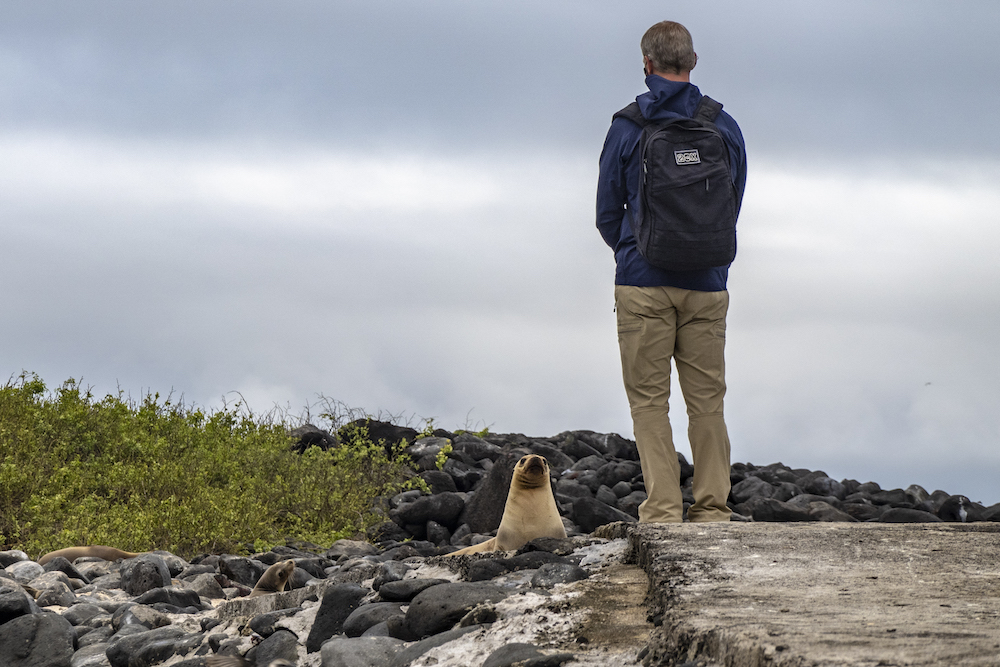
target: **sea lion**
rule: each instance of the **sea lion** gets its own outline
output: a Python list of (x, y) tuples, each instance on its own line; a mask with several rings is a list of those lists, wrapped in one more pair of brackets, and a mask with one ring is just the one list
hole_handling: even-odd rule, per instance
[(96, 557), (104, 560), (111, 561), (122, 559), (134, 558), (143, 552), (137, 553), (128, 552), (112, 547), (97, 545), (88, 546), (72, 547), (51, 552), (44, 555), (36, 561), (41, 565), (44, 565), (55, 557), (61, 557), (65, 558), (72, 563), (75, 559), (83, 557)]
[(481, 543), (460, 550), (447, 555), (462, 555), (480, 552), (516, 550), (529, 541), (541, 537), (566, 538), (566, 532), (558, 511), (552, 491), (548, 463), (544, 457), (534, 454), (530, 454), (521, 458), (515, 466), (501, 521), (495, 537)]
[(270, 566), (260, 578), (248, 597), (250, 598), (273, 593), (283, 592), (287, 583), (296, 567), (292, 560), (284, 560), (276, 563)]

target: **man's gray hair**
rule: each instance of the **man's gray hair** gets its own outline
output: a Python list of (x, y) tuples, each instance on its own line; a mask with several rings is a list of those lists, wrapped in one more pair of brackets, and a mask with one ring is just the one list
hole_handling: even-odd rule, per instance
[(649, 59), (654, 69), (666, 73), (677, 74), (693, 70), (697, 62), (697, 55), (693, 49), (693, 44), (690, 32), (682, 24), (671, 21), (664, 21), (651, 26), (643, 36), (640, 44), (643, 55)]

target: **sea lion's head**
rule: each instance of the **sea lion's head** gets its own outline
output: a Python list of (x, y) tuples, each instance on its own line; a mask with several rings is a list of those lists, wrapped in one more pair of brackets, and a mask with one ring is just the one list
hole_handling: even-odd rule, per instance
[(283, 592), (287, 583), (295, 569), (294, 561), (290, 560), (284, 560), (276, 563), (270, 566), (260, 578), (254, 588), (251, 592), (249, 598), (272, 593)]
[(522, 457), (515, 466), (513, 476), (513, 483), (516, 483), (519, 487), (528, 489), (541, 487), (550, 483), (549, 476), (549, 467), (545, 458), (536, 454), (530, 454)]
[(276, 590), (283, 591), (295, 568), (294, 560), (287, 560), (276, 564), (277, 567), (273, 573), (276, 579), (275, 586)]

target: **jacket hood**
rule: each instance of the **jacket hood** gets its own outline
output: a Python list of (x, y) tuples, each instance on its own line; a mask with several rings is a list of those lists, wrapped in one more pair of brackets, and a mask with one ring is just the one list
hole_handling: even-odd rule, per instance
[(649, 92), (638, 95), (636, 99), (643, 117), (652, 120), (662, 120), (679, 116), (691, 117), (695, 114), (702, 95), (697, 86), (688, 82), (677, 82), (668, 80), (656, 75), (648, 75), (645, 80)]

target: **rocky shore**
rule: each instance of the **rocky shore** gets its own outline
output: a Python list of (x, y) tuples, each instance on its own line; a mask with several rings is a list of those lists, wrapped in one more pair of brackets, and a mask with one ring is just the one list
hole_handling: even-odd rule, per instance
[[(433, 493), (408, 492), (389, 500), (388, 521), (377, 529), (371, 538), (426, 539), (440, 545), (466, 546), (482, 539), (499, 524), (513, 464), (527, 452), (545, 456), (554, 475), (554, 496), (569, 534), (589, 534), (599, 526), (615, 521), (636, 521), (639, 506), (646, 496), (635, 443), (617, 435), (575, 430), (544, 439), (515, 434), (488, 434), (483, 437), (438, 431), (432, 436), (415, 440), (416, 431), (381, 422), (369, 422), (373, 437), (388, 442), (416, 442), (407, 448)], [(882, 489), (875, 481), (834, 480), (823, 471), (789, 467), (780, 463), (758, 466), (748, 463), (735, 463), (731, 469), (732, 489), (729, 502), (735, 521), (806, 521), (957, 522), (1000, 521), (1000, 503), (987, 507), (961, 495), (912, 485), (904, 489)], [(679, 454), (685, 509), (694, 502), (691, 489), (694, 467)], [(303, 440), (316, 442), (331, 435), (306, 428), (301, 433)], [(444, 465), (438, 470), (437, 461), (443, 450), (448, 452)]]
[[(281, 658), (299, 666), (348, 667), (461, 664), (554, 666), (572, 661), (580, 665), (630, 664), (647, 657), (642, 642), (610, 650), (590, 638), (596, 634), (589, 615), (611, 588), (641, 604), (645, 588), (629, 589), (623, 541), (593, 538), (594, 529), (613, 522), (634, 522), (645, 493), (634, 443), (617, 435), (577, 431), (546, 437), (438, 432), (418, 440), (416, 431), (380, 422), (367, 423), (373, 439), (389, 444), (403, 440), (430, 492), (409, 491), (381, 501), (387, 520), (371, 529), (366, 540), (342, 540), (329, 546), (293, 542), (256, 555), (203, 555), (187, 560), (162, 551), (115, 562), (83, 557), (72, 563), (58, 557), (41, 566), (21, 551), (0, 552), (0, 664), (15, 667), (143, 667), (157, 665), (205, 666), (210, 655), (233, 655), (264, 667)], [(733, 465), (731, 504), (735, 521), (920, 522), (1000, 521), (1000, 504), (985, 507), (962, 496), (919, 488), (883, 490), (873, 482), (834, 480), (821, 471), (737, 463)], [(514, 463), (527, 452), (543, 455), (550, 464), (556, 501), (569, 538), (533, 540), (515, 553), (446, 557), (448, 552), (488, 539), (499, 524)], [(253, 598), (246, 597), (268, 566), (290, 558), (296, 564), (287, 591)], [(337, 436), (308, 426), (294, 432), (300, 446), (338, 447)], [(681, 457), (685, 501), (689, 504), (692, 467)]]

